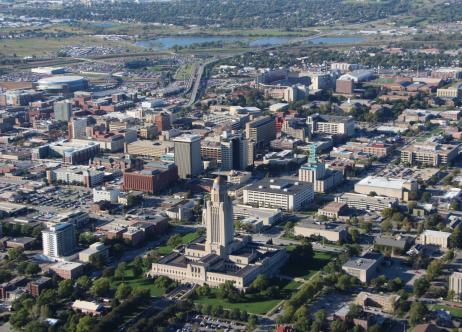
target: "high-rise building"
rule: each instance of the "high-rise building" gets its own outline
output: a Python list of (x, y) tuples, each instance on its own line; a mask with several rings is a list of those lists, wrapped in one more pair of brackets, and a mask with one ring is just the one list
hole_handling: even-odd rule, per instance
[(184, 179), (196, 176), (200, 174), (203, 170), (201, 155), (201, 140), (200, 136), (196, 135), (182, 135), (174, 139), (175, 163), (178, 168), (178, 174), (180, 178)]
[(74, 118), (69, 121), (68, 127), (68, 131), (69, 139), (71, 139), (86, 138), (87, 136), (86, 132), (87, 122), (87, 118)]
[(246, 123), (246, 135), (247, 139), (254, 141), (256, 149), (262, 149), (269, 146), (271, 140), (276, 139), (276, 123), (274, 118), (270, 116), (262, 116), (264, 117), (259, 117), (250, 122)]
[(69, 223), (61, 223), (52, 226), (42, 231), (43, 253), (46, 256), (54, 258), (57, 258), (70, 255), (74, 250), (76, 246), (76, 238), (74, 225)]
[(55, 120), (66, 122), (67, 122), (71, 119), (72, 113), (72, 104), (69, 100), (66, 100), (62, 101), (54, 102), (53, 107), (55, 118)]
[(207, 233), (205, 245), (205, 249), (208, 254), (215, 254), (221, 256), (225, 256), (229, 254), (228, 250), (234, 238), (233, 214), (232, 209), (232, 203), (230, 198), (227, 193), (225, 185), (222, 181), (219, 175), (215, 180), (211, 192), (211, 199), (206, 203), (205, 216), (205, 222)]
[(221, 170), (225, 171), (230, 170), (245, 170), (249, 166), (253, 165), (253, 150), (252, 145), (254, 144), (241, 135), (233, 135), (229, 136), (225, 134), (220, 143), (221, 149)]
[(170, 118), (169, 114), (165, 113), (160, 113), (155, 116), (155, 124), (159, 132), (171, 129), (171, 125)]

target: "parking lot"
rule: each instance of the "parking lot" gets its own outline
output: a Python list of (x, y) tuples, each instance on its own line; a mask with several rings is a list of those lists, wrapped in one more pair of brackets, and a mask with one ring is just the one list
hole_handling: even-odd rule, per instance
[(223, 319), (218, 319), (207, 316), (197, 315), (186, 323), (182, 329), (176, 329), (177, 332), (203, 331), (215, 331), (220, 329), (226, 332), (237, 331), (244, 331), (246, 328), (246, 324), (229, 320)]
[(38, 190), (37, 192), (25, 193), (23, 194), (19, 203), (40, 207), (52, 207), (64, 209), (75, 209), (92, 203), (92, 192), (78, 189), (78, 190), (56, 187), (47, 187), (50, 189), (44, 190)]

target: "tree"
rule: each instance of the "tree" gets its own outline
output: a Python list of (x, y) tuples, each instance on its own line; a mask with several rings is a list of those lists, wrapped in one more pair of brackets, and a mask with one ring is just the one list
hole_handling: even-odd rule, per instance
[(358, 318), (361, 314), (363, 311), (362, 307), (360, 305), (354, 304), (350, 304), (348, 314), (347, 312), (347, 317), (350, 319)]
[(440, 260), (434, 259), (436, 260), (431, 261), (427, 268), (427, 272), (426, 276), (429, 281), (433, 280), (434, 279), (441, 273), (443, 262)]
[(348, 290), (352, 285), (351, 280), (349, 275), (344, 274), (339, 277), (335, 287), (342, 291)]
[(167, 242), (167, 245), (172, 247), (176, 247), (182, 243), (182, 238), (180, 234), (175, 234), (171, 236)]
[(345, 330), (345, 328), (343, 322), (339, 320), (335, 319), (331, 322), (330, 327), (331, 332), (341, 332)]
[(250, 315), (249, 320), (248, 318), (247, 329), (249, 331), (254, 331), (258, 323), (257, 318), (255, 315)]
[(409, 323), (413, 326), (419, 323), (421, 323), (426, 316), (428, 312), (428, 309), (426, 305), (420, 302), (413, 302), (411, 305), (409, 312)]
[(131, 294), (132, 290), (132, 288), (128, 285), (124, 283), (120, 283), (116, 290), (115, 297), (115, 298), (119, 300), (125, 300)]
[(222, 299), (226, 299), (231, 302), (238, 302), (240, 299), (240, 295), (238, 291), (235, 287), (232, 281), (225, 281), (225, 283), (220, 284), (220, 285), (217, 290), (217, 296)]
[(211, 294), (211, 290), (208, 284), (204, 284), (196, 289), (196, 292), (198, 296), (203, 297), (207, 297)]
[(110, 290), (111, 290), (110, 281), (109, 279), (105, 277), (101, 277), (94, 282), (90, 289), (90, 293), (95, 296), (102, 297), (109, 296)]
[(154, 285), (157, 287), (162, 289), (166, 291), (167, 290), (172, 286), (173, 282), (171, 279), (165, 276), (160, 276), (155, 280)]
[(58, 289), (58, 296), (62, 298), (66, 298), (70, 296), (72, 294), (73, 290), (73, 281), (71, 280), (63, 280), (59, 282)]
[(260, 292), (268, 287), (269, 287), (270, 283), (267, 277), (261, 274), (259, 274), (250, 285), (250, 288)]
[(420, 277), (414, 281), (413, 290), (414, 294), (419, 297), (425, 294), (425, 293), (430, 285), (429, 281), (424, 277)]
[(29, 275), (34, 275), (38, 274), (41, 270), (38, 264), (34, 263), (28, 263), (25, 272)]
[(388, 220), (384, 220), (380, 225), (382, 232), (388, 233), (389, 232), (393, 229), (393, 225), (391, 221), (387, 219)]
[(24, 329), (24, 332), (48, 332), (48, 324), (45, 323), (45, 322), (34, 320), (27, 324)]
[(106, 263), (106, 259), (104, 255), (100, 253), (94, 253), (94, 254), (90, 256), (90, 263), (98, 269), (102, 269), (105, 265)]
[(79, 235), (79, 241), (81, 244), (89, 246), (90, 245), (97, 241), (97, 239), (93, 233), (91, 232), (84, 232)]
[(461, 249), (462, 247), (462, 229), (461, 225), (457, 225), (454, 229), (451, 235), (450, 240), (451, 245), (453, 248), (457, 248)]
[(123, 280), (125, 277), (126, 270), (127, 266), (127, 263), (123, 262), (122, 262), (118, 264), (116, 270), (115, 268), (114, 277), (119, 280)]
[(135, 258), (132, 264), (132, 270), (135, 277), (139, 277), (143, 272), (143, 269), (144, 263), (142, 258), (138, 256), (138, 257)]
[(84, 275), (82, 276), (80, 276), (76, 281), (76, 286), (84, 290), (88, 290), (91, 286), (91, 281), (88, 276)]
[(358, 229), (354, 228), (350, 228), (348, 231), (351, 238), (351, 241), (354, 243), (358, 243), (360, 235)]
[(92, 331), (94, 327), (96, 322), (95, 319), (90, 316), (84, 316), (80, 318), (76, 327), (76, 332), (90, 332)]

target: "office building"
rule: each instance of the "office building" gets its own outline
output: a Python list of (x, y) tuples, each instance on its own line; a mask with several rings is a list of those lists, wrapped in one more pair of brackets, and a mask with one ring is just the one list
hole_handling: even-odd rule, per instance
[(53, 107), (55, 120), (60, 121), (67, 122), (71, 119), (72, 113), (72, 102), (68, 100), (64, 100), (62, 101), (58, 101), (53, 104)]
[(401, 161), (413, 165), (426, 165), (436, 167), (443, 165), (446, 165), (458, 157), (459, 155), (460, 144), (441, 144), (430, 142), (426, 142), (422, 144), (412, 144), (405, 147), (401, 150)]
[(162, 112), (160, 113), (155, 115), (155, 124), (159, 132), (165, 131), (171, 129), (171, 126), (170, 115), (166, 113)]
[(146, 164), (144, 169), (139, 171), (125, 171), (123, 177), (123, 186), (124, 190), (135, 190), (145, 192), (151, 194), (157, 194), (175, 185), (175, 184), (178, 179), (178, 169), (175, 164), (162, 162), (151, 162)]
[(243, 200), (244, 204), (258, 207), (277, 208), (287, 211), (298, 211), (311, 202), (314, 198), (314, 192), (312, 184), (308, 183), (282, 179), (263, 179), (244, 188), (243, 193)]
[(340, 196), (336, 197), (336, 202), (346, 204), (350, 208), (351, 208), (373, 212), (379, 212), (386, 208), (390, 208), (398, 206), (399, 201), (397, 198), (381, 196), (370, 196), (365, 194), (349, 193), (344, 193)]
[(307, 117), (307, 123), (309, 127), (310, 133), (322, 133), (331, 135), (336, 136), (340, 136), (349, 137), (353, 135), (355, 130), (354, 121), (351, 116), (346, 117), (344, 116), (340, 116), (320, 114), (315, 114)]
[(227, 193), (225, 185), (218, 176), (212, 185), (211, 198), (206, 203), (206, 207), (204, 211), (204, 223), (207, 228), (205, 237), (200, 237), (181, 247), (176, 251), (164, 257), (157, 263), (152, 264), (150, 275), (155, 276), (166, 276), (178, 282), (203, 285), (204, 284), (214, 287), (229, 281), (240, 290), (245, 290), (257, 276), (262, 274), (269, 277), (275, 274), (288, 258), (285, 249), (270, 245), (262, 245), (251, 241), (251, 237), (244, 237), (234, 240), (233, 213), (231, 201)]
[(83, 274), (84, 268), (84, 264), (76, 262), (63, 261), (55, 263), (51, 266), (50, 267), (50, 272), (54, 273), (60, 277), (67, 280), (72, 280), (76, 279)]
[(226, 133), (221, 139), (220, 146), (220, 157), (221, 165), (220, 169), (223, 171), (234, 170), (244, 170), (249, 166), (253, 165), (253, 158), (254, 160), (253, 151), (253, 143), (241, 135), (230, 135)]
[(49, 227), (49, 228), (42, 231), (43, 253), (46, 256), (52, 258), (58, 258), (70, 255), (75, 249), (76, 245), (76, 237), (74, 225), (67, 223), (61, 223)]
[(178, 137), (174, 138), (175, 162), (178, 168), (178, 174), (180, 178), (185, 179), (196, 176), (202, 173), (203, 169), (202, 161), (201, 156), (201, 140), (200, 136), (196, 135), (183, 135)]
[(255, 148), (260, 150), (270, 145), (271, 140), (276, 139), (276, 123), (274, 118), (270, 116), (262, 116), (255, 119), (251, 121), (246, 124), (246, 138), (251, 141), (255, 142)]
[(454, 301), (458, 301), (458, 302), (462, 301), (462, 272), (454, 272), (450, 275), (449, 280), (449, 290), (454, 292)]
[(369, 195), (372, 193), (379, 196), (383, 196), (395, 198), (406, 201), (410, 200), (409, 194), (417, 191), (418, 185), (416, 181), (412, 179), (409, 180), (400, 178), (393, 178), (374, 176), (367, 176), (367, 177), (356, 183), (354, 188), (355, 192), (362, 194)]

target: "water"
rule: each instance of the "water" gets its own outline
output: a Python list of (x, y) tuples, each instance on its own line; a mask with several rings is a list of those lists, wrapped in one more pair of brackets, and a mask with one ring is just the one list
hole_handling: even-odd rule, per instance
[(215, 42), (230, 43), (243, 42), (247, 44), (251, 47), (281, 45), (297, 41), (303, 41), (304, 44), (329, 44), (352, 43), (360, 42), (365, 40), (365, 38), (359, 37), (344, 37), (340, 36), (336, 37), (320, 37), (312, 39), (300, 37), (272, 36), (268, 37), (257, 37), (235, 36), (165, 36), (149, 40), (144, 40), (136, 42), (135, 45), (141, 47), (165, 50), (175, 47), (173, 46), (188, 47), (195, 44), (200, 44), (208, 42)]

